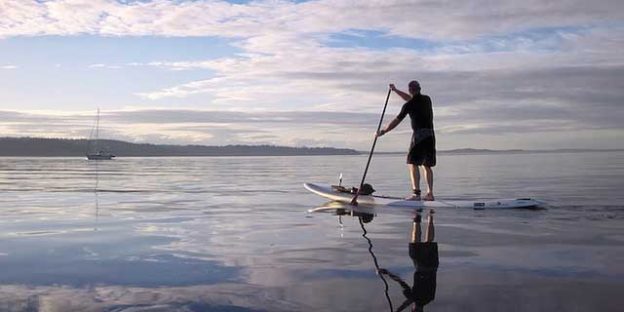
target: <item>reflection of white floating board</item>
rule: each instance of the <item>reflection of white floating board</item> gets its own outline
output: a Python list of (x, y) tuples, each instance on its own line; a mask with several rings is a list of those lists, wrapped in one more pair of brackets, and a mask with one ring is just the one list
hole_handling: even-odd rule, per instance
[[(357, 203), (368, 205), (413, 208), (462, 208), (485, 209), (533, 208), (538, 206), (542, 203), (536, 200), (527, 198), (519, 199), (500, 199), (478, 200), (450, 200), (420, 201), (408, 200), (398, 197), (371, 195), (358, 195)], [(341, 202), (350, 203), (354, 195), (350, 193), (337, 191), (330, 185), (326, 184), (304, 183), (304, 187), (313, 193), (332, 200)]]

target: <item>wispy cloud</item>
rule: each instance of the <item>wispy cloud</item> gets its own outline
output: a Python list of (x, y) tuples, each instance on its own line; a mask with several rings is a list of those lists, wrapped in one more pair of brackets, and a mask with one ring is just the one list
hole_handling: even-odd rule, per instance
[(89, 68), (102, 69), (119, 69), (123, 67), (119, 65), (111, 65), (100, 63), (95, 63), (97, 64), (92, 64), (88, 66)]
[(15, 65), (1, 65), (0, 68), (1, 69), (9, 70), (16, 69), (19, 67)]
[(621, 21), (624, 16), (622, 2), (615, 0), (604, 0), (598, 5), (584, 1), (558, 1), (544, 6), (542, 1), (532, 0), (520, 3), (516, 1), (498, 1), (494, 2), (483, 0), (449, 4), (442, 2), (417, 2), (409, 0), (371, 1), (339, 0), (324, 0), (299, 3), (288, 1), (254, 1), (243, 5), (214, 0), (181, 2), (158, 0), (146, 2), (140, 1), (126, 3), (110, 0), (76, 0), (38, 1), (4, 0), (1, 6), (4, 18), (0, 22), (0, 36), (33, 35), (71, 35), (84, 34), (107, 35), (212, 36), (249, 37), (278, 32), (334, 33), (354, 29), (374, 29), (401, 36), (423, 38), (465, 38), (520, 30), (533, 27), (554, 27), (593, 23), (599, 21), (607, 23)]
[(144, 63), (134, 62), (126, 64), (128, 66), (150, 66), (155, 67), (177, 71), (182, 70), (210, 69), (214, 69), (214, 61), (154, 61), (152, 62)]

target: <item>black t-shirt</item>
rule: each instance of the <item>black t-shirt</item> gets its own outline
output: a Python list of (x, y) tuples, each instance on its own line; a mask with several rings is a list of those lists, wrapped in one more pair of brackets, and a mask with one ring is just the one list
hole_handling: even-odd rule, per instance
[(410, 100), (405, 103), (396, 118), (402, 121), (409, 113), (412, 129), (415, 131), (419, 129), (433, 129), (433, 116), (432, 103), (430, 97), (426, 95), (418, 94), (413, 96)]

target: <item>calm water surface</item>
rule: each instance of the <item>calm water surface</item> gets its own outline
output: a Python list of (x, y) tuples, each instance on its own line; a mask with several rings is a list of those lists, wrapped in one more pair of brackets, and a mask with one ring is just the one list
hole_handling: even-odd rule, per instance
[[(366, 239), (357, 217), (342, 216), (342, 225), (333, 213), (307, 213), (308, 209), (323, 205), (326, 201), (302, 189), (302, 182), (337, 182), (338, 173), (344, 173), (344, 184), (358, 184), (366, 156), (317, 156), (309, 157), (141, 158), (121, 158), (113, 161), (91, 162), (78, 158), (0, 158), (0, 311), (389, 311), (398, 307), (405, 299), (401, 285), (390, 280), (386, 298), (384, 283), (376, 273), (374, 261), (412, 285), (414, 270), (408, 251), (412, 212), (380, 209), (372, 222), (365, 225)], [(435, 220), (440, 263), (434, 300), (424, 307), (427, 311), (621, 311), (624, 301), (624, 152), (439, 156), (436, 172), (436, 191), (438, 198), (488, 198), (535, 197), (547, 202), (547, 210), (504, 210), (438, 209)], [(374, 158), (368, 179), (380, 193), (398, 195), (410, 193), (403, 156), (383, 155)]]

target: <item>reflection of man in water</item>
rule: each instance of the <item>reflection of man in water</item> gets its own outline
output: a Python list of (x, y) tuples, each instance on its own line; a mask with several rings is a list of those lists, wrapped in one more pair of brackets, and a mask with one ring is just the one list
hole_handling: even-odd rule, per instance
[(412, 311), (422, 311), (425, 305), (434, 300), (436, 287), (436, 276), (439, 263), (437, 243), (433, 242), (434, 237), (433, 210), (428, 213), (428, 223), (426, 231), (425, 241), (421, 243), (421, 217), (418, 213), (413, 221), (411, 239), (409, 246), (409, 254), (415, 266), (414, 281), (413, 287), (411, 287), (396, 275), (384, 269), (379, 270), (379, 274), (386, 274), (395, 281), (399, 283), (403, 289), (403, 294), (407, 298), (403, 303), (396, 311), (402, 311), (411, 304), (414, 304)]

